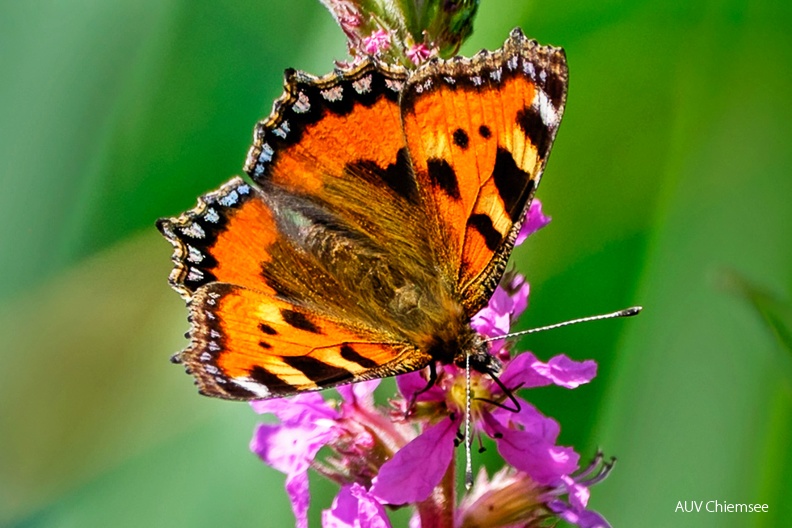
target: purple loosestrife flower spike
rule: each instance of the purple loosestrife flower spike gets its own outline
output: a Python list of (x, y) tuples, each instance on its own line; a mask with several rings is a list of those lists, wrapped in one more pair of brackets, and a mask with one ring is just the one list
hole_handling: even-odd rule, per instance
[(432, 56), (448, 57), (454, 54), (472, 31), (473, 20), (478, 8), (479, 0), (320, 0), (331, 13), (347, 38), (349, 54), (356, 60), (366, 55), (376, 55), (378, 59), (391, 64), (400, 64), (408, 68), (413, 68)]
[[(471, 372), (471, 415), (473, 434), (491, 436), (507, 465), (490, 479), (482, 468), (471, 491), (457, 504), (454, 491), (455, 452), (466, 401), (466, 371), (454, 365), (437, 365), (437, 382), (426, 391), (426, 372), (415, 372), (396, 377), (399, 394), (386, 408), (374, 403), (373, 392), (380, 380), (338, 387), (340, 402), (326, 402), (319, 393), (307, 393), (288, 399), (253, 402), (256, 412), (276, 414), (281, 424), (258, 426), (250, 447), (264, 462), (286, 474), (286, 488), (299, 528), (307, 526), (309, 496), (307, 471), (311, 468), (339, 484), (340, 490), (331, 507), (321, 513), (324, 528), (390, 528), (386, 507), (409, 505), (416, 509), (410, 528), (449, 528), (543, 526), (559, 518), (583, 528), (610, 528), (603, 517), (587, 508), (591, 486), (604, 479), (612, 467), (599, 453), (591, 466), (579, 472), (579, 455), (570, 447), (557, 445), (560, 425), (519, 396), (503, 392), (554, 385), (571, 390), (594, 379), (598, 367), (592, 360), (576, 361), (561, 353), (544, 362), (528, 351), (513, 355), (508, 340), (490, 342), (490, 350), (503, 364), (499, 385), (489, 375)], [(485, 307), (471, 320), (471, 326), (484, 337), (504, 336), (527, 306), (530, 289), (525, 277), (509, 271)], [(522, 226), (520, 242), (550, 221), (535, 200)], [(492, 404), (516, 401), (519, 411)], [(416, 404), (409, 418), (404, 418), (409, 402)], [(318, 456), (324, 446), (328, 455)]]

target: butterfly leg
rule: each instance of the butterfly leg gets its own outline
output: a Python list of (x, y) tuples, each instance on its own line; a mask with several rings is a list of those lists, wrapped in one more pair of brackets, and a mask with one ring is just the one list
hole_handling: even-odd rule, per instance
[(428, 366), (429, 368), (429, 378), (425, 387), (413, 394), (405, 411), (405, 419), (407, 419), (413, 412), (419, 396), (432, 388), (435, 384), (438, 376), (435, 361), (431, 361)]

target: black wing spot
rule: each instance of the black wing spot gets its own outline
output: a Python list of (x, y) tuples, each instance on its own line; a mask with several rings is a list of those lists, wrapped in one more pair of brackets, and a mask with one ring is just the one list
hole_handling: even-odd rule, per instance
[(453, 134), (453, 142), (458, 146), (464, 150), (468, 148), (469, 144), (469, 138), (467, 133), (461, 128), (457, 128)]
[(352, 373), (345, 369), (338, 367), (329, 364), (309, 356), (284, 356), (283, 361), (289, 366), (299, 371), (315, 384), (322, 385), (349, 380), (354, 377)]
[(545, 83), (544, 89), (556, 109), (558, 108), (563, 100), (564, 95), (566, 91), (566, 83), (564, 79), (558, 75), (550, 72)]
[(284, 392), (290, 392), (294, 390), (294, 387), (284, 381), (276, 375), (272, 373), (265, 368), (257, 364), (248, 371), (250, 378), (263, 386), (273, 393)]
[(491, 251), (495, 251), (501, 242), (503, 237), (495, 228), (491, 219), (487, 214), (474, 214), (469, 219), (467, 223), (469, 227), (473, 228), (481, 234), (485, 241), (487, 248)]
[(403, 147), (397, 153), (396, 161), (384, 169), (372, 160), (360, 159), (347, 164), (345, 168), (346, 172), (350, 174), (376, 184), (383, 182), (396, 194), (413, 203), (417, 202), (418, 198), (417, 186), (413, 175), (407, 150)]
[(306, 331), (319, 334), (321, 333), (320, 329), (303, 314), (294, 310), (286, 309), (281, 309), (280, 312), (285, 322), (295, 328)]
[(491, 130), (485, 125), (481, 125), (478, 130), (480, 135), (485, 139), (489, 139), (492, 135)]
[[(225, 383), (221, 385), (218, 385), (224, 393), (234, 398), (244, 400), (251, 400), (262, 399), (255, 394), (241, 387), (235, 383)], [(199, 394), (209, 396), (214, 395), (204, 390), (199, 390)]]
[(427, 162), (429, 177), (433, 186), (438, 187), (444, 191), (448, 196), (456, 200), (461, 198), (457, 177), (454, 170), (446, 160), (441, 158), (430, 158)]
[(397, 151), (396, 163), (390, 164), (386, 170), (386, 183), (398, 194), (412, 202), (418, 202), (418, 190), (408, 152), (406, 147), (403, 147)]
[(272, 347), (272, 345), (264, 341), (260, 341), (259, 344), (260, 347), (264, 349), (271, 349)]
[(516, 221), (521, 214), (526, 201), (533, 188), (533, 181), (530, 174), (520, 169), (517, 165), (511, 153), (507, 149), (497, 148), (493, 177), (497, 190), (512, 221)]
[(357, 364), (366, 369), (373, 369), (380, 365), (374, 361), (360, 354), (351, 346), (347, 344), (343, 344), (340, 349), (341, 357), (346, 360)]
[(265, 323), (260, 323), (259, 325), (259, 329), (264, 333), (270, 335), (277, 335), (277, 331), (271, 326)]
[(532, 107), (525, 107), (517, 113), (516, 122), (537, 149), (538, 156), (542, 159), (546, 157), (552, 141), (551, 134), (549, 129), (542, 119), (538, 110)]

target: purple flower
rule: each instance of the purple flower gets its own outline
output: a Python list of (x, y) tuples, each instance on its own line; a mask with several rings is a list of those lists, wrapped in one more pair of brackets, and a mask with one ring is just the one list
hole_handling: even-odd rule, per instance
[[(604, 462), (602, 454), (598, 453), (590, 465), (575, 476), (565, 476), (562, 480), (562, 484), (544, 492), (543, 499), (551, 511), (564, 520), (581, 528), (611, 528), (611, 526), (601, 515), (596, 512), (586, 509), (590, 494), (590, 487), (606, 478), (613, 467), (615, 460)], [(566, 496), (566, 501), (562, 498)]]
[(389, 64), (397, 64), (411, 69), (433, 55), (452, 56), (471, 33), (473, 19), (477, 10), (478, 2), (457, 2), (439, 9), (433, 2), (395, 2), (391, 0), (320, 0), (330, 12), (346, 36), (348, 49), (354, 63), (363, 55), (376, 55), (379, 60)]
[(586, 470), (574, 476), (565, 476), (557, 486), (541, 486), (525, 473), (506, 466), (489, 479), (484, 469), (479, 472), (472, 492), (464, 498), (457, 509), (455, 526), (462, 528), (485, 526), (494, 528), (504, 527), (544, 525), (548, 517), (557, 517), (583, 528), (611, 528), (605, 519), (597, 513), (586, 509), (590, 486), (606, 478), (614, 462), (604, 463), (600, 453)]
[(407, 57), (411, 60), (414, 65), (419, 65), (431, 56), (432, 50), (422, 43), (412, 45), (406, 52)]
[(331, 509), (323, 511), (322, 522), (324, 528), (390, 528), (391, 524), (381, 503), (360, 484), (354, 483), (347, 486), (342, 487), (334, 501)]
[(363, 39), (363, 50), (368, 54), (375, 55), (387, 49), (390, 45), (390, 37), (387, 31), (379, 29)]
[[(477, 332), (486, 337), (498, 337), (509, 333), (513, 321), (517, 319), (527, 307), (530, 286), (520, 274), (510, 274), (495, 290), (487, 306), (474, 316), (471, 321), (471, 325)], [(492, 341), (490, 352), (499, 356), (506, 344), (506, 340)], [(508, 359), (508, 354), (502, 359)]]
[[(497, 355), (504, 367), (498, 380), (477, 372), (471, 372), (471, 420), (474, 435), (490, 435), (508, 466), (489, 480), (482, 470), (471, 493), (464, 498), (455, 511), (449, 478), (454, 476), (454, 455), (467, 397), (465, 371), (453, 365), (437, 365), (437, 383), (416, 397), (426, 386), (425, 372), (413, 372), (396, 378), (401, 397), (391, 401), (389, 409), (376, 406), (372, 395), (378, 380), (340, 387), (341, 403), (330, 405), (317, 393), (302, 394), (289, 400), (268, 400), (252, 404), (257, 413), (274, 413), (282, 423), (258, 426), (250, 448), (268, 464), (286, 474), (286, 487), (299, 528), (306, 527), (309, 496), (307, 470), (311, 468), (341, 485), (331, 508), (323, 511), (323, 525), (327, 528), (389, 528), (385, 506), (413, 505), (418, 509), (409, 526), (416, 528), (443, 509), (457, 527), (478, 526), (506, 527), (535, 525), (550, 519), (563, 519), (584, 528), (609, 528), (607, 522), (598, 514), (587, 509), (589, 487), (605, 477), (613, 464), (602, 464), (601, 454), (588, 469), (578, 473), (579, 455), (570, 447), (557, 445), (560, 425), (513, 392), (517, 390), (553, 385), (573, 389), (594, 379), (598, 367), (592, 360), (577, 362), (560, 353), (544, 362), (528, 351), (512, 356), (506, 340), (490, 341), (491, 353)], [(496, 289), (488, 305), (473, 318), (470, 325), (484, 337), (504, 336), (527, 306), (530, 287), (523, 276), (510, 271)], [(533, 202), (520, 233), (527, 235), (548, 224), (538, 201)], [(322, 446), (331, 454), (316, 458)], [(409, 404), (414, 404), (408, 419), (405, 415)]]
[(543, 214), (542, 209), (542, 204), (538, 199), (534, 199), (531, 204), (525, 220), (515, 241), (515, 245), (519, 245), (523, 243), (527, 237), (549, 224), (551, 218)]
[[(485, 376), (474, 372), (471, 379), (473, 396), (481, 401), (472, 401), (472, 417), (475, 429), (482, 431), (494, 439), (503, 458), (512, 466), (527, 473), (539, 484), (554, 484), (577, 469), (579, 457), (572, 448), (557, 446), (555, 443), (560, 429), (557, 422), (544, 416), (534, 407), (519, 397), (513, 396), (520, 408), (519, 412), (491, 405), (491, 401), (508, 403), (507, 396), (499, 386)], [(444, 473), (437, 468), (448, 466), (453, 454), (454, 433), (437, 433), (443, 423), (454, 432), (458, 425), (449, 418), (430, 428), (400, 452), (381, 469), (388, 467), (387, 476), (381, 470), (376, 486), (377, 490), (397, 488), (416, 462), (412, 456), (399, 457), (403, 451), (414, 448), (415, 454), (426, 453), (431, 445), (432, 471), (424, 470), (421, 478), (425, 485), (419, 487), (412, 482), (410, 494), (408, 502), (424, 500), (433, 487), (438, 484)], [(501, 379), (505, 386), (530, 388), (554, 384), (566, 387), (588, 382), (596, 373), (596, 365), (591, 361), (579, 363), (560, 355), (545, 363), (537, 360), (529, 351), (506, 363)], [(419, 405), (435, 404), (438, 408), (435, 412), (442, 413), (441, 408), (459, 417), (465, 408), (464, 390), (465, 374), (463, 369), (447, 365), (440, 370), (437, 385), (417, 398)], [(418, 373), (411, 373), (398, 377), (399, 387), (406, 401), (411, 401), (415, 390), (424, 387), (427, 381)], [(559, 366), (547, 373), (550, 364)], [(386, 477), (393, 477), (393, 482), (384, 483)], [(382, 498), (388, 500), (393, 496), (380, 494)], [(428, 489), (425, 495), (418, 491)], [(444, 447), (438, 442), (447, 442)]]
[(453, 457), (454, 443), (458, 424), (450, 418), (445, 418), (437, 424), (430, 426), (420, 435), (396, 453), (394, 457), (384, 464), (375, 480), (371, 491), (373, 495), (387, 503), (396, 505), (424, 501), (440, 481), (447, 470)]
[(260, 413), (273, 412), (283, 423), (279, 425), (262, 424), (257, 427), (249, 448), (260, 457), (265, 463), (286, 474), (286, 490), (291, 501), (298, 528), (307, 527), (307, 512), (309, 503), (308, 470), (314, 458), (320, 449), (337, 438), (339, 433), (337, 423), (338, 413), (328, 406), (320, 395), (313, 392), (296, 396), (290, 400), (280, 399), (252, 402), (254, 410)]

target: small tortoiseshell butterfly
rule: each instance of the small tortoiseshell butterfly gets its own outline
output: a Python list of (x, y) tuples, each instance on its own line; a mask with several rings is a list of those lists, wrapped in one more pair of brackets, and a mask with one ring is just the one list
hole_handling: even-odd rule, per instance
[(158, 227), (175, 248), (170, 283), (189, 303), (190, 346), (174, 357), (196, 378), (201, 394), (235, 400), (272, 398), (418, 370), (439, 362), (463, 365), (468, 355), (473, 369), (497, 374), (499, 365), (470, 326), (471, 317), (486, 305), (503, 273), (514, 242), (543, 171), (564, 110), (568, 75), (563, 49), (537, 45), (516, 28), (500, 50), (446, 60), (432, 60), (411, 71), (369, 59), (349, 69), (318, 78), (294, 70), (286, 71), (285, 92), (275, 103), (271, 116), (257, 125), (245, 168), (254, 185), (237, 177), (198, 200), (198, 206), (176, 218), (159, 220)]

